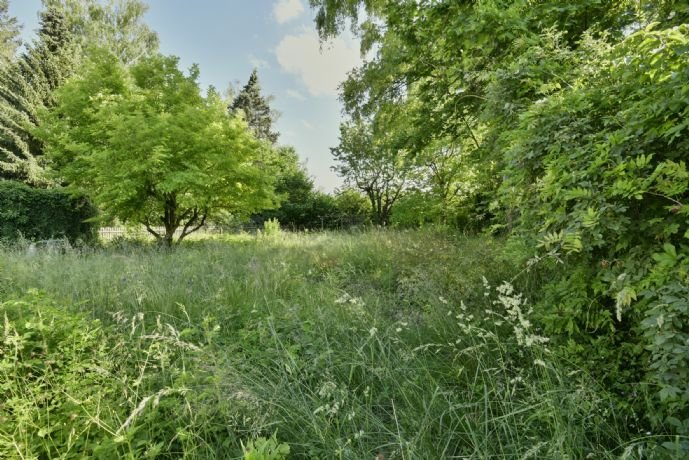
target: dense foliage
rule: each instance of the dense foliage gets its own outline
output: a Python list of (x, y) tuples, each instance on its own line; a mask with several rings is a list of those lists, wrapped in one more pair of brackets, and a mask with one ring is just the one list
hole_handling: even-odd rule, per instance
[(42, 0), (45, 8), (58, 10), (64, 15), (67, 29), (80, 48), (85, 49), (92, 47), (106, 48), (124, 64), (131, 64), (143, 57), (155, 54), (158, 50), (159, 40), (157, 34), (142, 20), (149, 7), (141, 0)]
[(256, 222), (260, 223), (268, 219), (277, 219), (285, 229), (297, 230), (322, 228), (327, 224), (328, 228), (336, 212), (334, 199), (330, 196), (315, 190), (312, 179), (308, 177), (307, 172), (300, 167), (290, 172), (281, 172), (276, 182), (275, 190), (282, 198), (280, 207), (253, 217)]
[(269, 219), (278, 221), (284, 230), (308, 230), (345, 229), (369, 223), (371, 215), (370, 203), (359, 190), (348, 188), (338, 191), (331, 195), (316, 189), (313, 181), (304, 165), (300, 164), (298, 154), (293, 147), (280, 146), (273, 149), (271, 172), (275, 177), (275, 191), (280, 204), (276, 209), (260, 212), (251, 217), (252, 223), (261, 226)]
[(6, 65), (13, 59), (17, 49), (21, 42), (19, 36), (21, 27), (16, 18), (9, 16), (8, 12), (9, 4), (9, 0), (0, 0), (0, 66)]
[[(458, 145), (463, 153), (464, 178), (477, 184), (461, 202), (475, 222), (479, 216), (492, 217), (492, 231), (507, 232), (565, 265), (554, 268), (535, 313), (541, 325), (555, 338), (558, 349), (617, 392), (619, 407), (627, 410), (631, 419), (660, 432), (689, 435), (689, 387), (687, 383), (687, 283), (685, 272), (687, 218), (689, 124), (689, 7), (685, 2), (515, 1), (458, 2), (448, 1), (310, 1), (317, 9), (316, 24), (323, 39), (340, 33), (349, 19), (362, 40), (363, 51), (374, 50), (374, 55), (343, 84), (341, 96), (352, 119), (365, 117), (387, 126), (373, 137), (395, 139), (397, 148), (414, 158), (443, 158), (437, 153)], [(418, 189), (401, 201), (403, 214), (427, 209), (431, 203)], [(397, 128), (387, 122), (391, 108), (404, 123)]]
[[(87, 48), (97, 46), (108, 49), (123, 62), (130, 63), (157, 50), (157, 36), (141, 21), (147, 7), (138, 0), (112, 0), (106, 4), (93, 0), (44, 0), (44, 9), (40, 13), (40, 26), (37, 37), (20, 56), (4, 62), (0, 67), (0, 177), (23, 181), (29, 184), (43, 187), (54, 185), (57, 178), (47, 175), (42, 141), (35, 136), (34, 132), (41, 123), (41, 112), (54, 106), (56, 89), (79, 69)], [(13, 40), (17, 32), (16, 18), (0, 19), (0, 34), (7, 34), (7, 45), (12, 52), (16, 47)]]
[(394, 205), (401, 195), (406, 185), (411, 179), (413, 168), (403, 152), (375, 140), (372, 125), (360, 119), (351, 123), (345, 123), (340, 128), (340, 142), (338, 146), (332, 149), (332, 153), (337, 163), (334, 169), (338, 174), (345, 178), (345, 184), (358, 190), (366, 196), (369, 201), (373, 222), (378, 225), (389, 225)]
[(611, 48), (592, 50), (600, 64), (570, 87), (536, 104), (522, 115), (518, 129), (505, 134), (509, 141), (507, 179), (503, 185), (503, 202), (519, 211), (520, 229), (535, 228), (524, 236), (539, 240), (543, 248), (559, 250), (573, 268), (549, 288), (542, 308), (546, 323), (551, 330), (565, 333), (586, 351), (586, 362), (594, 369), (614, 363), (614, 371), (601, 374), (612, 386), (642, 381), (651, 385), (664, 409), (662, 413), (678, 432), (689, 433), (689, 388), (686, 371), (689, 360), (686, 325), (689, 319), (686, 300), (687, 286), (683, 270), (688, 232), (686, 200), (689, 195), (689, 176), (685, 162), (689, 155), (689, 28), (685, 25), (662, 30), (651, 24)]
[(18, 59), (0, 68), (0, 177), (22, 181), (34, 185), (45, 186), (52, 181), (46, 176), (42, 143), (32, 132), (40, 123), (40, 112), (54, 105), (54, 91), (73, 73), (76, 57), (74, 44), (66, 28), (64, 15), (58, 9), (48, 9), (41, 13), (41, 27), (36, 40)]
[[(0, 391), (39, 395), (46, 382), (60, 394), (84, 395), (82, 409), (91, 414), (93, 398), (113, 403), (102, 419), (71, 417), (121, 455), (216, 456), (225, 450), (252, 458), (282, 458), (289, 452), (308, 457), (372, 458), (465, 457), (685, 458), (689, 452), (689, 122), (689, 6), (686, 1), (586, 0), (310, 0), (320, 38), (326, 42), (348, 28), (361, 39), (363, 62), (339, 88), (344, 110), (338, 145), (330, 150), (346, 188), (330, 195), (318, 191), (293, 147), (278, 145), (271, 99), (261, 93), (257, 70), (232, 100), (222, 100), (213, 88), (202, 96), (196, 66), (186, 74), (178, 69), (178, 59), (157, 54), (158, 38), (142, 21), (147, 6), (139, 0), (44, 0), (39, 37), (16, 57), (18, 26), (0, 0), (0, 177), (52, 190), (37, 190), (11, 181), (0, 182), (0, 237), (89, 239), (93, 228), (83, 220), (96, 215), (89, 202), (66, 197), (87, 195), (100, 209), (100, 218), (140, 224), (167, 246), (206, 224), (248, 219), (264, 227), (259, 237), (243, 240), (228, 257), (224, 246), (200, 245), (202, 256), (138, 249), (162, 267), (167, 255), (180, 267), (132, 284), (116, 269), (97, 267), (113, 279), (82, 278), (87, 299), (46, 270), (39, 281), (28, 272), (53, 265), (50, 258), (11, 256), (15, 273), (0, 272), (16, 299), (28, 288), (39, 286), (73, 299), (75, 305), (94, 301), (97, 317), (113, 305), (130, 307), (132, 329), (153, 327), (137, 316), (144, 308), (167, 312), (179, 302), (202, 305), (191, 314), (182, 306), (186, 329), (156, 325), (155, 333), (130, 335), (129, 341), (143, 345), (152, 338), (200, 351), (205, 359), (173, 353), (156, 356), (170, 373), (138, 384), (103, 378), (123, 368), (123, 376), (132, 376), (141, 356), (111, 354), (95, 346), (118, 338), (123, 331), (68, 312), (62, 320), (51, 303), (39, 296), (3, 304), (6, 318), (0, 371), (34, 358), (21, 350), (48, 353), (46, 343), (88, 343), (54, 375), (52, 367), (4, 375)], [(57, 397), (27, 401), (11, 394), (11, 412), (25, 414), (0, 436), (0, 454), (51, 456), (72, 452), (74, 435), (40, 417), (66, 418), (73, 402)], [(368, 224), (403, 228), (433, 225), (436, 230), (488, 233), (479, 239), (458, 245), (432, 233), (382, 231), (361, 236), (318, 234), (307, 243), (282, 230), (324, 230)], [(79, 385), (79, 372), (113, 392), (103, 396)], [(208, 340), (211, 313), (220, 317), (221, 343)], [(43, 321), (48, 315), (66, 326), (52, 331)], [(130, 254), (129, 271), (145, 266), (136, 255)], [(155, 400), (149, 419), (132, 423)], [(115, 367), (93, 371), (93, 359)], [(159, 421), (180, 416), (185, 427)], [(83, 448), (99, 454), (88, 435)], [(23, 322), (22, 309), (40, 320)], [(224, 278), (240, 281), (227, 288)]]
[(94, 239), (96, 230), (95, 224), (89, 220), (96, 217), (96, 211), (87, 199), (81, 198), (73, 198), (63, 190), (57, 189), (46, 190), (33, 188), (21, 183), (10, 181), (0, 181), (0, 240), (12, 241), (22, 238), (30, 240), (45, 240), (65, 237), (71, 242), (89, 242)]
[[(263, 173), (259, 163), (264, 150), (242, 120), (227, 114), (223, 100), (212, 90), (203, 98), (198, 83), (198, 68), (192, 67), (188, 76), (178, 69), (178, 58), (156, 55), (142, 60), (127, 68), (110, 52), (100, 51), (95, 53), (86, 69), (58, 91), (56, 107), (48, 113), (39, 133), (45, 141), (54, 166), (69, 183), (68, 189), (77, 193), (88, 193), (105, 216), (143, 224), (151, 234), (168, 246), (172, 244), (177, 230), (181, 229), (177, 242), (197, 230), (217, 212), (226, 211), (244, 215), (273, 206), (272, 177)], [(164, 232), (156, 231), (155, 226), (164, 226)]]

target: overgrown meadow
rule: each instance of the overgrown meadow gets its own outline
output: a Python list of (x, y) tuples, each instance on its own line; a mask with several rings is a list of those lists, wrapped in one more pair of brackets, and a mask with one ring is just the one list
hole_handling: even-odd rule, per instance
[(549, 340), (532, 325), (529, 295), (540, 287), (539, 261), (526, 270), (527, 250), (510, 243), (486, 237), (461, 237), (436, 230), (301, 234), (249, 235), (192, 241), (172, 251), (141, 243), (120, 242), (97, 249), (28, 252), (20, 246), (4, 249), (0, 260), (2, 335), (0, 362), (0, 458), (347, 458), (351, 459), (476, 458), (646, 458), (646, 442), (654, 438), (617, 412), (612, 399), (586, 372), (569, 365), (549, 349)]
[[(0, 3), (0, 459), (157, 458), (275, 460), (286, 458), (367, 459), (686, 459), (689, 452), (689, 1), (515, 0), (275, 0), (259, 2), (186, 2), (168, 13), (161, 2), (151, 2), (151, 17), (167, 17), (161, 37), (147, 23), (145, 0), (43, 0), (36, 16), (38, 29), (29, 38), (26, 11), (14, 18), (9, 0)], [(98, 242), (98, 227), (117, 225), (144, 232), (152, 241)], [(319, 138), (332, 132), (324, 103), (339, 73), (339, 139)], [(340, 184), (308, 171), (304, 159), (327, 156), (327, 144)], [(200, 66), (180, 67), (210, 57), (223, 65), (213, 86), (203, 88)], [(261, 57), (245, 85), (218, 92), (216, 87)], [(261, 233), (201, 238), (203, 229), (258, 228)], [(181, 31), (188, 37), (178, 56), (160, 54), (175, 47), (165, 36)], [(279, 106), (295, 131), (281, 136), (276, 127)], [(361, 61), (353, 70), (350, 50), (358, 41)], [(315, 51), (341, 50), (315, 65)], [(313, 35), (304, 28), (308, 3), (314, 23)], [(275, 12), (293, 9), (288, 24)]]

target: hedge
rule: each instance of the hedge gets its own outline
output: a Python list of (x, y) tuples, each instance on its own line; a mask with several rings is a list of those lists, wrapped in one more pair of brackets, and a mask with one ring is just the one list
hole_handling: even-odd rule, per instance
[(0, 179), (0, 240), (15, 240), (20, 237), (32, 240), (42, 240), (65, 237), (72, 243), (81, 240), (86, 242), (94, 240), (97, 234), (96, 226), (86, 220), (96, 215), (96, 210), (86, 198), (73, 198), (60, 189), (45, 189), (33, 188), (22, 183)]

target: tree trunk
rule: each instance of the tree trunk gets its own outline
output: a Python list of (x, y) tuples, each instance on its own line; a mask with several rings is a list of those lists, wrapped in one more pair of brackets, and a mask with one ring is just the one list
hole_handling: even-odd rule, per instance
[(179, 225), (179, 221), (177, 218), (177, 205), (176, 196), (172, 194), (168, 194), (165, 199), (165, 207), (164, 211), (163, 224), (165, 228), (165, 234), (161, 243), (167, 247), (172, 247), (174, 242), (174, 234)]
[(173, 245), (174, 230), (171, 231), (173, 232), (169, 232), (166, 228), (166, 234), (165, 234), (160, 242), (162, 245), (168, 248), (172, 247)]

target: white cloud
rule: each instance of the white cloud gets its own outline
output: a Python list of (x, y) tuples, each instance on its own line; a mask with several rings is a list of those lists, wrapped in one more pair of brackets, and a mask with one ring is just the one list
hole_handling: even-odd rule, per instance
[(310, 130), (311, 130), (315, 129), (314, 125), (307, 121), (302, 119), (301, 122), (304, 127)]
[(254, 68), (259, 69), (266, 69), (270, 68), (270, 66), (268, 62), (253, 55), (249, 55), (249, 61)]
[(304, 101), (306, 98), (298, 91), (292, 89), (288, 89), (286, 92), (287, 95), (292, 98), (300, 101)]
[(302, 14), (305, 10), (301, 0), (278, 0), (273, 6), (273, 15), (275, 19), (280, 25), (296, 18)]
[(283, 37), (276, 49), (277, 59), (282, 69), (291, 74), (299, 77), (312, 96), (328, 95), (336, 95), (338, 85), (345, 79), (348, 72), (361, 63), (357, 44), (352, 40), (338, 38), (324, 45), (322, 51), (317, 33), (311, 30), (300, 32), (300, 33)]

